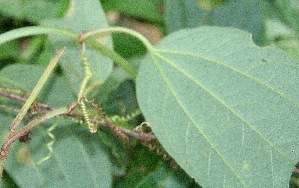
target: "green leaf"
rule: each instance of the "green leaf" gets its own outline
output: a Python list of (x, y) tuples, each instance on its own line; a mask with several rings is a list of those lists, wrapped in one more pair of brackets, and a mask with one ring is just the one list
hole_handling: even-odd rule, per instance
[(164, 38), (154, 51), (144, 59), (140, 67), (137, 79), (137, 99), (143, 114), (161, 143), (167, 151), (178, 163), (181, 167), (203, 187), (287, 187), (293, 167), (297, 162), (299, 154), (297, 140), (299, 104), (299, 70), (298, 63), (293, 60), (282, 51), (274, 47), (260, 48), (254, 44), (249, 33), (235, 29), (212, 27), (203, 27), (195, 29), (183, 30)]
[(2, 188), (16, 188), (18, 187), (7, 173), (4, 171), (1, 181), (0, 186)]
[[(32, 90), (42, 74), (45, 68), (39, 66), (19, 64), (12, 64), (14, 65), (7, 66), (0, 71), (0, 86), (5, 87), (18, 89), (24, 91), (30, 92)], [(74, 96), (63, 80), (59, 77), (55, 76), (50, 76), (50, 77), (41, 91), (38, 98), (41, 101), (47, 101), (49, 104), (54, 106), (69, 105), (75, 98)]]
[(125, 174), (126, 173), (125, 169), (126, 165), (128, 162), (128, 158), (127, 151), (124, 144), (123, 140), (119, 139), (118, 135), (117, 135), (108, 128), (104, 128), (97, 132), (101, 141), (105, 146), (105, 150), (110, 152), (109, 153), (109, 157), (112, 164), (111, 165), (112, 170), (111, 175), (115, 177), (116, 176), (120, 176)]
[(99, 91), (97, 96), (96, 97), (97, 102), (100, 103), (101, 103), (108, 99), (108, 98), (111, 93), (112, 92), (117, 90), (117, 89), (121, 84), (122, 83), (127, 80), (132, 79), (131, 75), (130, 75), (124, 70), (120, 67), (116, 67), (112, 72), (111, 74), (105, 83), (102, 85), (100, 90)]
[[(5, 165), (5, 170), (19, 187), (76, 187), (79, 185), (83, 187), (110, 187), (112, 183), (111, 175), (112, 171), (109, 159), (101, 144), (100, 136), (97, 134), (91, 134), (87, 128), (66, 119), (55, 119), (40, 125), (29, 134), (31, 140), (25, 144), (17, 141), (13, 144)], [(42, 72), (43, 68), (31, 65), (10, 65), (0, 71), (1, 78), (0, 86), (19, 88), (29, 91), (35, 84)], [(53, 75), (48, 81), (41, 93), (39, 97), (39, 102), (43, 102), (55, 106), (65, 106), (70, 104), (75, 98), (71, 91), (60, 77)], [(53, 145), (54, 156), (37, 167), (37, 162), (47, 156), (49, 151), (46, 145), (52, 140), (47, 133), (47, 129), (55, 123), (59, 124), (52, 132), (56, 139)], [(14, 114), (8, 113), (4, 111), (0, 111), (0, 120), (4, 126), (0, 133), (2, 141), (7, 138), (10, 124), (13, 119)], [(0, 96), (1, 103), (17, 109), (19, 105), (15, 104), (10, 100), (5, 100)]]
[(0, 4), (1, 4), (0, 8), (0, 12), (5, 15), (10, 17), (14, 17), (16, 19), (21, 19), (25, 20), (25, 19), (33, 22), (37, 22), (47, 18), (52, 18), (56, 15), (57, 7), (58, 9), (57, 3), (51, 1), (41, 0), (12, 0), (8, 1), (4, 0), (0, 0)]
[(268, 19), (266, 23), (266, 32), (267, 36), (270, 40), (272, 42), (279, 47), (298, 60), (299, 60), (299, 40), (295, 31), (288, 27), (288, 26), (277, 20), (272, 20)]
[(169, 33), (185, 28), (193, 28), (199, 26), (201, 24), (205, 17), (207, 12), (199, 6), (199, 5), (196, 0), (174, 0), (170, 1), (167, 1), (166, 6), (166, 11), (167, 9), (166, 15), (166, 19), (167, 29)]
[(163, 5), (162, 6), (161, 0), (140, 0), (132, 2), (131, 0), (102, 0), (102, 3), (105, 10), (108, 10), (117, 11), (117, 12), (143, 19), (153, 22), (160, 23), (163, 21), (162, 16), (160, 9)]
[[(44, 70), (44, 68), (38, 66), (32, 65), (17, 64), (13, 64), (5, 67), (1, 70), (0, 79), (0, 85), (3, 87), (8, 87), (17, 89), (30, 92), (34, 87), (36, 83), (41, 76)], [(51, 79), (51, 75), (49, 79), (50, 81)], [(47, 85), (49, 82), (45, 84)]]
[(18, 43), (14, 41), (10, 42), (6, 44), (0, 46), (0, 59), (10, 58), (13, 57), (17, 57), (19, 55), (20, 51)]
[(51, 59), (51, 58), (55, 52), (51, 43), (49, 40), (44, 40), (43, 49), (43, 50), (39, 55), (37, 58), (36, 63), (37, 64), (41, 65), (45, 67), (48, 65), (48, 60)]
[(299, 60), (299, 42), (298, 37), (284, 37), (286, 38), (281, 38), (280, 40), (276, 42), (276, 45), (280, 47), (281, 49), (285, 50), (288, 54), (293, 55), (291, 56), (297, 59), (295, 60)]
[(277, 38), (289, 36), (291, 37), (295, 37), (296, 36), (296, 32), (280, 21), (275, 19), (268, 19), (266, 23), (266, 34), (269, 39), (273, 41), (275, 41)]
[[(137, 98), (136, 100), (135, 83), (131, 80), (127, 80), (123, 82), (122, 82), (117, 89), (111, 92), (110, 92), (109, 96), (105, 102), (100, 105), (105, 109), (105, 110), (108, 114), (112, 114), (122, 116), (130, 115), (131, 113), (135, 112), (138, 107)], [(118, 124), (123, 126), (126, 127), (127, 123), (123, 122), (124, 124), (120, 122), (116, 124)], [(132, 122), (128, 124), (131, 129), (133, 124), (134, 125), (133, 121), (129, 121)]]
[[(125, 82), (130, 80), (134, 80), (134, 76), (133, 78), (126, 70), (125, 71), (121, 66), (115, 67), (107, 80), (101, 87), (101, 88), (98, 92), (98, 94), (94, 97), (96, 101), (98, 104), (102, 104), (107, 103), (107, 107), (109, 108), (113, 108), (118, 105), (117, 104), (120, 100), (122, 104), (124, 100), (124, 98), (128, 98), (132, 99), (133, 96), (134, 98), (132, 101), (128, 100), (129, 106), (126, 106), (125, 109), (126, 113), (131, 112), (129, 111), (134, 110), (139, 106), (135, 104), (136, 100), (136, 95), (134, 91), (133, 92), (131, 91), (135, 89), (135, 84), (128, 83), (126, 84)], [(137, 73), (141, 60), (141, 57), (139, 58), (135, 58), (130, 60), (130, 64), (133, 66)], [(125, 115), (123, 114), (118, 114), (121, 115)]]
[(161, 163), (160, 163), (156, 169), (148, 175), (144, 177), (144, 178), (135, 188), (152, 187), (175, 188), (177, 188), (200, 187), (198, 186), (193, 184), (191, 178), (186, 175), (181, 169), (181, 171), (173, 169), (165, 164)]
[(274, 11), (273, 14), (275, 17), (279, 17), (283, 22), (298, 33), (299, 33), (299, 26), (298, 22), (299, 16), (299, 12), (297, 6), (298, 2), (295, 0), (281, 0), (279, 1), (269, 1), (271, 5), (271, 9), (272, 7)]
[[(58, 19), (46, 21), (45, 20), (44, 24), (72, 30), (72, 31), (80, 33), (84, 31), (96, 29), (103, 28), (108, 26), (104, 13), (98, 0), (88, 0), (84, 1), (76, 0), (71, 1), (68, 13), (63, 19)], [(56, 36), (50, 36), (50, 38), (53, 43), (54, 48), (57, 50), (63, 47), (67, 47), (67, 51), (61, 59), (60, 64), (67, 80), (74, 93), (77, 94), (79, 90), (83, 77), (83, 70), (81, 56), (82, 47), (76, 41), (60, 36), (54, 35)], [(93, 76), (90, 82), (90, 88), (96, 88), (100, 86), (107, 78), (111, 74), (113, 64), (112, 60), (101, 54), (97, 51), (87, 48), (86, 53), (90, 63)], [(107, 46), (112, 46), (112, 41), (111, 37), (107, 36), (105, 37), (99, 38), (99, 43), (100, 42)]]
[[(37, 167), (37, 162), (47, 156), (49, 151), (45, 145), (51, 141), (50, 136), (47, 136), (45, 128), (49, 127), (51, 124), (47, 123), (42, 125), (36, 130), (29, 134), (31, 140), (26, 144), (17, 142), (13, 145), (7, 163), (6, 161), (5, 169), (14, 180), (20, 187), (76, 187), (79, 185), (83, 187), (110, 187), (112, 182), (111, 177), (111, 165), (106, 153), (99, 144), (100, 140), (97, 134), (90, 134), (87, 129), (71, 122), (61, 121), (58, 120), (59, 125), (52, 133), (56, 138), (56, 139), (53, 145), (54, 156)], [(5, 121), (8, 126), (10, 121)], [(2, 114), (0, 117), (3, 120)]]
[(212, 10), (212, 14), (210, 18), (211, 22), (211, 25), (220, 26), (228, 26), (237, 28), (245, 30), (253, 34), (253, 40), (259, 45), (263, 44), (264, 30), (264, 23), (263, 6), (265, 6), (264, 2), (257, 0), (232, 0), (223, 7), (218, 7)]
[(120, 55), (125, 58), (130, 58), (143, 55), (146, 53), (146, 49), (144, 45), (143, 45), (141, 41), (130, 35), (122, 33), (115, 33), (111, 35), (113, 36), (113, 38), (114, 50)]
[(130, 151), (130, 153), (128, 156), (127, 163), (126, 175), (124, 176), (116, 177), (114, 180), (114, 188), (133, 187), (134, 187), (139, 184), (142, 180), (148, 176), (150, 172), (154, 171), (157, 166), (162, 160), (162, 158), (157, 155), (155, 151), (151, 151), (146, 147), (145, 147), (140, 144), (136, 144)]

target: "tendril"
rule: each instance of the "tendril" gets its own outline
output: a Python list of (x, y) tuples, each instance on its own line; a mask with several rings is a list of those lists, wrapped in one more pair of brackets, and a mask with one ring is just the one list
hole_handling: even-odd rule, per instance
[(91, 69), (90, 68), (90, 64), (87, 57), (85, 55), (85, 43), (82, 43), (82, 51), (81, 56), (84, 73), (84, 77), (82, 82), (80, 88), (78, 96), (78, 103), (80, 106), (81, 107), (84, 119), (86, 122), (88, 126), (91, 133), (95, 133), (97, 130), (97, 126), (92, 123), (91, 122), (88, 114), (86, 108), (85, 104), (83, 99), (85, 99), (86, 89), (88, 83), (92, 75)]
[(141, 114), (141, 110), (140, 109), (136, 109), (135, 111), (129, 114), (124, 116), (120, 116), (116, 115), (111, 117), (109, 117), (109, 120), (113, 122), (127, 122), (132, 120)]
[(49, 141), (46, 145), (49, 151), (49, 154), (38, 162), (37, 164), (38, 166), (42, 164), (44, 162), (50, 159), (54, 154), (53, 148), (52, 147), (55, 142), (55, 140), (56, 140), (54, 135), (52, 133), (53, 130), (57, 127), (58, 123), (58, 121), (55, 122), (57, 123), (54, 123), (51, 127), (47, 129), (47, 135), (51, 138), (50, 143)]
[(93, 101), (95, 100), (88, 101), (85, 97), (85, 101), (94, 107), (98, 113), (101, 119), (108, 125), (110, 129), (118, 135), (121, 139), (125, 140), (129, 140), (129, 139), (125, 133), (123, 133), (123, 131), (116, 126), (112, 124), (107, 116), (104, 112), (102, 108), (97, 104)]

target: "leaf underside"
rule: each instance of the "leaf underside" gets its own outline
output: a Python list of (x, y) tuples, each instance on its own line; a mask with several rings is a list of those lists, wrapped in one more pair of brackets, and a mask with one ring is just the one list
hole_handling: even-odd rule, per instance
[(182, 30), (167, 37), (142, 62), (137, 79), (137, 96), (140, 107), (146, 119), (150, 123), (155, 134), (167, 151), (190, 176), (194, 178), (202, 187), (287, 187), (293, 167), (297, 162), (299, 151), (296, 139), (299, 99), (299, 70), (298, 63), (289, 58), (285, 53), (274, 47), (261, 48), (255, 45), (249, 33), (235, 29), (212, 27), (202, 27), (196, 29)]

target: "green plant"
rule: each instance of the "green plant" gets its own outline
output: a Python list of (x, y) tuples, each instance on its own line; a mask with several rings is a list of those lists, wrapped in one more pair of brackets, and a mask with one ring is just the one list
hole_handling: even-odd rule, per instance
[[(30, 36), (46, 34), (54, 52), (60, 50), (45, 68), (29, 64), (17, 64), (5, 66), (0, 70), (1, 120), (2, 124), (1, 135), (3, 142), (1, 153), (1, 165), (4, 169), (3, 186), (36, 187), (159, 187), (261, 187), (297, 187), (298, 168), (294, 165), (298, 162), (299, 150), (296, 140), (299, 105), (298, 91), (299, 75), (298, 62), (276, 46), (259, 47), (253, 42), (252, 37), (247, 31), (252, 32), (254, 41), (261, 45), (274, 41), (282, 33), (275, 33), (267, 39), (263, 25), (265, 21), (260, 12), (279, 12), (282, 16), (277, 19), (296, 15), (296, 11), (288, 6), (287, 12), (280, 3), (263, 1), (258, 9), (254, 9), (259, 1), (233, 1), (217, 3), (209, 1), (166, 1), (166, 22), (162, 23), (158, 13), (151, 11), (144, 14), (141, 18), (159, 23), (164, 28), (167, 36), (154, 46), (138, 32), (122, 27), (109, 27), (99, 2), (95, 0), (80, 1), (72, 0), (65, 18), (42, 21), (41, 25), (20, 28), (0, 34), (0, 45), (16, 39)], [(121, 56), (111, 49), (112, 45), (111, 33), (124, 33), (141, 41), (147, 51), (146, 55), (136, 63)], [(289, 19), (282, 20), (292, 32), (283, 32), (284, 36), (290, 35), (297, 41), (295, 33), (299, 33), (296, 23)], [(101, 1), (107, 10), (125, 11), (124, 6), (118, 6), (116, 1), (111, 2)], [(241, 11), (236, 13), (238, 18), (244, 18), (250, 25), (245, 24), (230, 17), (236, 9)], [(156, 5), (164, 5), (162, 1), (146, 1), (153, 11)], [(26, 135), (25, 143), (14, 142)], [(245, 19), (249, 15), (255, 15), (256, 19)], [(16, 101), (25, 102), (21, 109)], [(185, 10), (193, 10), (195, 14), (191, 15)], [(295, 49), (291, 55), (298, 57)], [(53, 71), (58, 62), (59, 70)], [(232, 26), (237, 28), (217, 27), (219, 26)], [(32, 113), (36, 107), (39, 114)], [(19, 125), (23, 119), (24, 128)], [(223, 15), (229, 15), (227, 19), (223, 19)], [(155, 150), (159, 155), (148, 150)], [(133, 14), (131, 9), (126, 13)], [(113, 66), (113, 60), (117, 66)], [(15, 110), (17, 114), (14, 120)]]

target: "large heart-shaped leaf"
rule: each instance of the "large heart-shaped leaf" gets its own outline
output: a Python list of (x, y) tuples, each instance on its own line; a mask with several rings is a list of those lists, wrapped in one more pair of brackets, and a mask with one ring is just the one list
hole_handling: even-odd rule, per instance
[(298, 159), (299, 151), (297, 140), (299, 104), (299, 68), (298, 63), (291, 59), (282, 51), (274, 47), (261, 48), (255, 45), (249, 33), (235, 29), (212, 27), (203, 27), (195, 29), (183, 30), (166, 37), (142, 62), (137, 79), (137, 94), (139, 105), (146, 118), (160, 142), (181, 167), (203, 187), (287, 187), (292, 170)]

